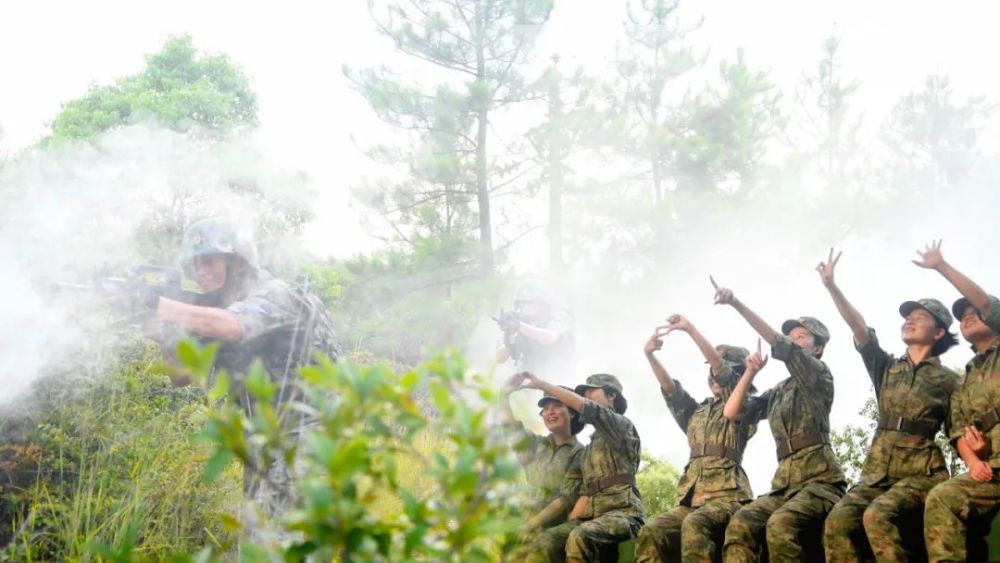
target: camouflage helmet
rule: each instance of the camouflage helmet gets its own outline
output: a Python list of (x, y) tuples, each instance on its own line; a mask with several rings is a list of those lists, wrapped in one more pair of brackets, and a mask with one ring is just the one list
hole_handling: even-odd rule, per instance
[(900, 315), (905, 318), (915, 309), (924, 309), (947, 330), (951, 326), (953, 319), (951, 314), (943, 303), (936, 299), (930, 298), (923, 298), (915, 301), (907, 301), (901, 304), (899, 308)]
[(784, 322), (781, 327), (782, 333), (787, 336), (794, 328), (799, 327), (803, 328), (810, 332), (816, 340), (816, 345), (824, 345), (829, 342), (830, 334), (826, 326), (816, 318), (807, 316), (803, 316), (796, 319), (791, 319)]
[(519, 289), (514, 300), (515, 304), (525, 302), (550, 303), (551, 299), (541, 285), (536, 282), (525, 282)]
[(721, 344), (716, 347), (717, 352), (721, 355), (724, 361), (737, 365), (746, 365), (746, 359), (751, 353), (745, 348), (737, 346)]
[(256, 246), (251, 236), (237, 229), (232, 223), (220, 218), (209, 218), (197, 221), (189, 226), (184, 233), (180, 260), (187, 276), (193, 276), (193, 267), (194, 259), (200, 256), (212, 254), (221, 254), (234, 255), (240, 257), (252, 271), (259, 271), (259, 265)]

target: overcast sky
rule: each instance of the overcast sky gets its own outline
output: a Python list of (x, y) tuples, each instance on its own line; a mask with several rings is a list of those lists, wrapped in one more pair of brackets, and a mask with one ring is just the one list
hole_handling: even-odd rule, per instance
[[(133, 1), (53, 2), (7, 2), (0, 11), (0, 152), (14, 153), (40, 139), (62, 103), (85, 94), (88, 88), (141, 70), (144, 54), (157, 51), (168, 36), (188, 33), (203, 51), (227, 54), (250, 75), (260, 104), (260, 141), (278, 162), (307, 171), (314, 179), (320, 195), (316, 211), (323, 221), (309, 230), (309, 246), (317, 253), (341, 256), (372, 247), (349, 207), (348, 187), (373, 170), (353, 141), (380, 130), (372, 113), (343, 77), (341, 65), (412, 64), (399, 59), (386, 39), (375, 32), (363, 0), (329, 2)], [(990, 2), (925, 3), (897, 1), (870, 2), (740, 1), (701, 0), (683, 5), (684, 20), (691, 22), (704, 15), (704, 24), (689, 39), (709, 54), (708, 73), (742, 46), (752, 67), (768, 70), (789, 101), (803, 71), (814, 71), (822, 39), (835, 30), (842, 38), (843, 70), (861, 81), (860, 101), (873, 128), (898, 97), (920, 86), (928, 72), (947, 74), (959, 96), (982, 94), (1000, 101), (1000, 87), (994, 57), (1000, 50), (1000, 36), (995, 33), (998, 5)], [(557, 52), (567, 64), (583, 64), (593, 73), (608, 72), (624, 14), (623, 4), (610, 0), (557, 0), (554, 14), (535, 49), (541, 60)], [(865, 378), (849, 345), (849, 337), (827, 300), (822, 303), (825, 322), (836, 330), (838, 348), (828, 360), (843, 372), (853, 370), (846, 387), (839, 386), (835, 420), (848, 421), (866, 395)], [(647, 447), (681, 466), (686, 458), (677, 428), (658, 409), (655, 392), (632, 403), (645, 409), (650, 421), (642, 432)], [(732, 313), (712, 309), (708, 289), (700, 302), (681, 312), (712, 319), (709, 334), (750, 345), (752, 334), (730, 332)], [(755, 441), (747, 461), (756, 492), (765, 492), (773, 466), (773, 442), (768, 438)], [(649, 327), (642, 324), (624, 337), (634, 349), (637, 377), (649, 377), (639, 352)], [(883, 306), (874, 318), (896, 348), (898, 323), (892, 307)], [(697, 382), (704, 379), (693, 347), (671, 341), (666, 350), (682, 350)], [(642, 323), (654, 323), (678, 306), (667, 299), (650, 304)], [(929, 273), (915, 283), (919, 291), (936, 292), (949, 303), (953, 296)], [(801, 277), (812, 299), (818, 293), (809, 268), (822, 256), (809, 256)], [(996, 151), (1000, 146), (995, 119), (984, 132), (983, 147)], [(923, 295), (885, 297), (877, 291), (861, 296), (862, 305)], [(858, 269), (845, 275), (850, 288), (865, 288), (866, 277)], [(779, 301), (768, 306), (775, 317), (802, 314)], [(781, 287), (757, 291), (761, 302), (769, 295), (793, 299), (797, 291), (778, 293)], [(891, 272), (898, 280), (914, 273), (902, 257)], [(896, 241), (908, 253), (920, 236)], [(771, 366), (765, 382), (776, 382), (782, 372)], [(854, 254), (870, 250), (871, 241), (858, 241)], [(951, 361), (961, 363), (968, 354), (961, 351)], [(970, 264), (974, 252), (958, 251)]]

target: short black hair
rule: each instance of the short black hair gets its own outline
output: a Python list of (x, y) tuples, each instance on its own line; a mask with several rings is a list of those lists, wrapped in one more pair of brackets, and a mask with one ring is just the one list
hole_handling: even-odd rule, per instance
[(602, 387), (606, 397), (611, 398), (613, 394), (612, 405), (615, 412), (619, 414), (624, 414), (627, 409), (627, 402), (623, 395), (612, 387), (608, 386)]
[(941, 338), (936, 340), (931, 350), (931, 356), (940, 356), (959, 343), (957, 336), (954, 332), (949, 331), (947, 326), (939, 320), (935, 318), (935, 323), (936, 329), (941, 329), (945, 331), (945, 335)]

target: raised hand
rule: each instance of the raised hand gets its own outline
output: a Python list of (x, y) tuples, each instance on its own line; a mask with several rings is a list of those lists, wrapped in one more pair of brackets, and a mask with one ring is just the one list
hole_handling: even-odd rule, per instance
[(768, 356), (762, 354), (761, 341), (758, 337), (756, 351), (746, 358), (746, 368), (749, 373), (755, 374), (764, 368), (768, 362)]
[(921, 257), (920, 260), (914, 260), (911, 262), (920, 267), (930, 269), (937, 269), (944, 264), (944, 259), (940, 248), (944, 239), (939, 239), (926, 245), (923, 251), (917, 250), (917, 254)]
[(524, 376), (520, 388), (537, 389), (541, 389), (542, 381), (533, 374), (529, 372), (522, 372), (520, 375)]
[(503, 388), (504, 391), (509, 393), (510, 392), (521, 388), (522, 384), (526, 377), (526, 372), (520, 372), (513, 375), (505, 381)]
[(663, 325), (657, 327), (655, 331), (646, 342), (644, 346), (644, 352), (646, 355), (650, 355), (662, 348), (663, 340), (662, 340), (665, 335), (669, 333), (669, 325)]
[(672, 314), (667, 319), (669, 331), (678, 330), (688, 332), (692, 327), (690, 321), (684, 316), (677, 314)]
[(710, 280), (716, 292), (714, 299), (714, 304), (727, 305), (731, 305), (735, 300), (735, 296), (731, 289), (725, 288), (720, 288), (712, 276), (710, 276)]
[(834, 249), (831, 247), (828, 259), (825, 262), (821, 261), (816, 268), (816, 270), (820, 275), (821, 280), (824, 286), (829, 287), (833, 286), (835, 284), (834, 277), (834, 270), (843, 252), (838, 252), (836, 256), (834, 256)]

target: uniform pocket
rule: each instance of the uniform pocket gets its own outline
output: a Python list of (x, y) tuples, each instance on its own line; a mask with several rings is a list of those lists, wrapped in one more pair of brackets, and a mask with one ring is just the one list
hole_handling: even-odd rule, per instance
[(738, 488), (736, 476), (736, 466), (732, 468), (704, 468), (699, 479), (699, 490), (704, 491), (717, 491), (730, 490)]
[(829, 464), (825, 453), (826, 445), (820, 445), (792, 455), (789, 471), (789, 484), (799, 483), (810, 479), (827, 471), (829, 467)]
[(902, 442), (898, 442), (893, 445), (887, 473), (891, 478), (903, 478), (915, 476), (932, 475), (932, 465), (931, 461), (935, 454), (941, 458), (940, 465), (944, 466), (944, 461), (938, 449), (933, 447), (911, 445)]

